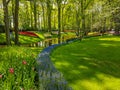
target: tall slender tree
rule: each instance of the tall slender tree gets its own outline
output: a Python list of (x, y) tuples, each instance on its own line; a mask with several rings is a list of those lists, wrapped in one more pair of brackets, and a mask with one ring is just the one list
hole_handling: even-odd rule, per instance
[(48, 24), (48, 32), (52, 33), (51, 32), (51, 11), (52, 9), (51, 4), (51, 0), (47, 0), (47, 12)]
[(38, 1), (34, 0), (34, 28), (36, 31), (37, 27), (37, 2)]
[(42, 29), (45, 29), (46, 28), (46, 24), (45, 15), (45, 1), (44, 0), (40, 0), (40, 4), (42, 9), (42, 21), (43, 19), (42, 23), (43, 21), (43, 25)]
[(14, 24), (15, 36), (15, 44), (18, 45), (19, 45), (19, 41), (18, 32), (18, 19), (19, 7), (19, 0), (15, 0), (15, 9), (14, 20)]
[(58, 13), (58, 43), (61, 43), (61, 39), (60, 41), (61, 37), (61, 6), (62, 0), (57, 0)]
[(5, 27), (6, 39), (6, 43), (9, 47), (10, 43), (10, 37), (9, 24), (9, 20), (8, 9), (8, 5), (10, 1), (11, 0), (1, 0), (3, 1), (3, 5), (4, 15), (4, 19)]

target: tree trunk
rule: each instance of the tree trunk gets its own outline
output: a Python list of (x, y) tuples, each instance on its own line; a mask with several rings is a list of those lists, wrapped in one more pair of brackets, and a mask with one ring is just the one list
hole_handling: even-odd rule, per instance
[(9, 25), (9, 21), (8, 8), (8, 2), (5, 0), (3, 0), (3, 4), (4, 16), (5, 29), (6, 37), (6, 43), (9, 47), (10, 43), (10, 36)]
[[(15, 11), (14, 13), (15, 9), (15, 5), (14, 0), (12, 0), (12, 9), (13, 21), (14, 23), (14, 19)], [(14, 24), (13, 22), (13, 26), (16, 26)]]
[(43, 14), (43, 18), (44, 30), (46, 27), (45, 22), (46, 24), (45, 19), (45, 14), (44, 5), (42, 4), (41, 3), (42, 7)]
[(14, 17), (15, 15), (14, 20), (14, 24), (15, 26), (14, 25), (15, 35), (15, 45), (19, 45), (18, 30), (18, 19), (19, 7), (19, 0), (15, 0), (15, 13)]
[(30, 1), (30, 10), (31, 20), (30, 18), (31, 22), (30, 20), (31, 24), (31, 28), (33, 28), (33, 20), (32, 9), (33, 11), (32, 5), (32, 1)]
[(64, 21), (63, 23), (64, 17), (63, 13), (64, 9), (64, 6), (62, 9), (62, 15), (61, 13), (62, 17), (61, 15), (62, 20), (61, 25), (62, 31), (64, 31)]
[(80, 35), (80, 22), (79, 11), (76, 11), (76, 24), (77, 28), (76, 28), (77, 30), (76, 34), (79, 39)]
[(36, 0), (34, 0), (34, 28), (36, 31), (37, 27), (37, 13), (36, 6), (37, 8), (36, 4)]
[(48, 21), (48, 32), (52, 33), (51, 32), (51, 9), (50, 0), (48, 0), (47, 3), (47, 9)]
[[(85, 31), (85, 10), (84, 9), (85, 6), (84, 6), (84, 0), (81, 1), (81, 15), (83, 16), (81, 18), (82, 19), (82, 31), (80, 31), (80, 38), (82, 40), (83, 35), (86, 31)], [(84, 31), (82, 32), (82, 31)], [(84, 33), (83, 33), (84, 32)]]
[(61, 4), (59, 2), (58, 7), (58, 43), (61, 43), (61, 39), (60, 41), (61, 37)]

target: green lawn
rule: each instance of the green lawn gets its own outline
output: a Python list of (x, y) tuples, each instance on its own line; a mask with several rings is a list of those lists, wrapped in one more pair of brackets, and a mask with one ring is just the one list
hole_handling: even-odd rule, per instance
[[(29, 44), (39, 42), (45, 39), (45, 38), (42, 33), (36, 32), (35, 33), (40, 37), (35, 37), (23, 35), (19, 35), (19, 40), (20, 44)], [(0, 33), (0, 43), (2, 43), (6, 42), (5, 37), (5, 33)], [(12, 43), (13, 44), (14, 44), (13, 40)]]
[(53, 62), (57, 69), (62, 72), (65, 78), (68, 82), (70, 86), (72, 86), (74, 90), (120, 90), (120, 37), (118, 36), (99, 36), (101, 37), (97, 37), (87, 38), (82, 41), (83, 42), (77, 41), (76, 42), (66, 45), (64, 45), (55, 49), (52, 53), (51, 56)]

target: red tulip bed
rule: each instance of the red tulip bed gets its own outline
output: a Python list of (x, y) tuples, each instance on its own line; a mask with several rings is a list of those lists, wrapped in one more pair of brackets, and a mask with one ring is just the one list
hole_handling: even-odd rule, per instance
[(37, 65), (36, 62), (35, 57), (37, 56), (36, 53), (34, 53), (31, 49), (20, 47), (7, 47), (3, 49), (1, 47), (0, 50), (0, 90), (37, 90), (38, 87), (37, 87), (35, 83), (36, 81), (35, 82), (35, 78), (37, 74), (37, 73), (35, 69), (36, 65)]
[(29, 36), (38, 37), (38, 35), (33, 32), (26, 31), (22, 31), (18, 33), (21, 35), (25, 35)]

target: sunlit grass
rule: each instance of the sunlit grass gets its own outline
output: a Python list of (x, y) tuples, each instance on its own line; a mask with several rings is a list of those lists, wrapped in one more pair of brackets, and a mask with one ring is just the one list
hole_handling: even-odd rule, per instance
[(99, 38), (99, 40), (112, 41), (120, 41), (120, 39), (117, 38), (117, 36), (111, 37), (113, 36), (108, 36), (110, 37)]
[[(44, 39), (45, 39), (43, 35), (44, 34), (42, 34), (38, 32), (34, 32), (40, 37), (34, 37), (23, 35), (19, 35), (19, 40), (20, 44), (29, 44), (39, 42), (43, 40)], [(2, 43), (6, 42), (5, 37), (5, 33), (0, 33), (0, 43)], [(13, 40), (12, 42), (11, 40), (12, 44), (14, 44)]]
[(35, 32), (33, 33), (37, 34), (40, 39), (45, 39), (44, 35), (42, 34), (44, 33), (39, 32)]
[(39, 42), (43, 39), (41, 39), (36, 37), (32, 37), (28, 36), (19, 35), (19, 42), (22, 44), (27, 44)]
[(61, 71), (68, 82), (70, 86), (72, 86), (74, 90), (119, 90), (120, 88), (120, 55), (120, 37), (118, 36), (103, 36), (98, 37), (84, 39), (82, 42), (79, 41), (72, 43), (68, 45), (64, 45), (54, 50), (51, 56), (53, 62), (58, 70)]

